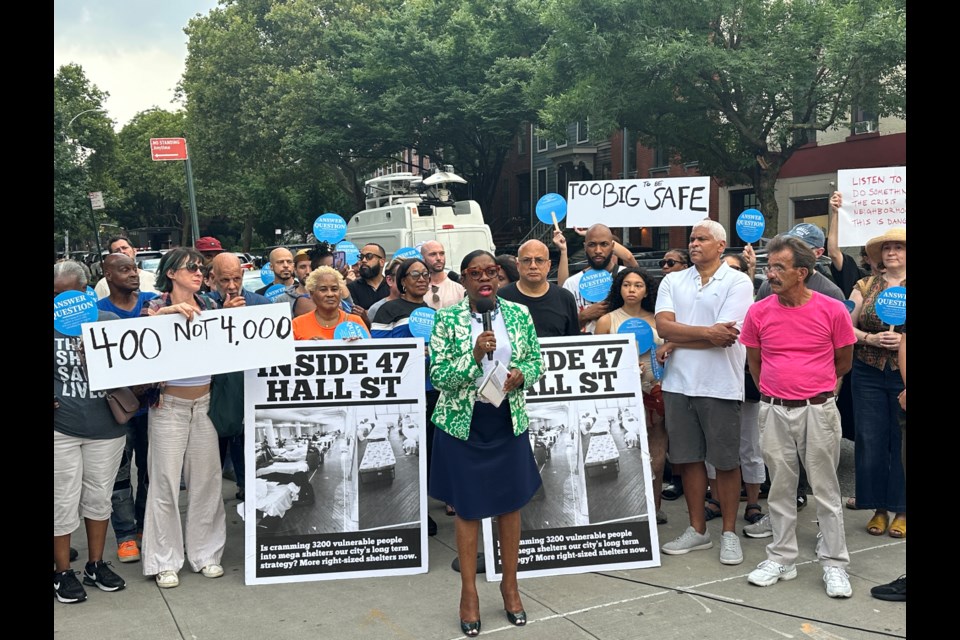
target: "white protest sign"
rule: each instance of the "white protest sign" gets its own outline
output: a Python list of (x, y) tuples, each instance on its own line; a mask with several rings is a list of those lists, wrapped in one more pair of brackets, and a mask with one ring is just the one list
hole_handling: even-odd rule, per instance
[(284, 364), (245, 371), (245, 580), (247, 585), (425, 573), (429, 567), (427, 530), (425, 361), (422, 339), (362, 339), (348, 344), (338, 340), (296, 341), (295, 352)]
[(180, 314), (169, 314), (123, 320), (86, 323), (82, 324), (82, 336), (91, 389), (96, 390), (244, 370), (291, 361), (294, 351), (289, 305), (271, 304), (229, 309), (203, 311), (190, 321)]
[(906, 228), (906, 166), (848, 170), (837, 171), (837, 190), (841, 192), (843, 203), (839, 210), (838, 227), (838, 242), (841, 247), (862, 246), (870, 239), (881, 235), (891, 228)]
[[(518, 572), (524, 577), (529, 577), (660, 566), (660, 555), (654, 504), (653, 486), (636, 343), (634, 334), (543, 338), (539, 339), (545, 366), (543, 377), (526, 392), (526, 410), (531, 422), (527, 434), (543, 481), (543, 487), (521, 511), (521, 533)], [(502, 573), (497, 530), (488, 519), (483, 521), (487, 579), (496, 580)]]
[(709, 212), (710, 177), (685, 177), (681, 178), (583, 181), (569, 183), (567, 191), (567, 226), (572, 227), (586, 227), (600, 222), (610, 227), (679, 226), (692, 226), (707, 217)]

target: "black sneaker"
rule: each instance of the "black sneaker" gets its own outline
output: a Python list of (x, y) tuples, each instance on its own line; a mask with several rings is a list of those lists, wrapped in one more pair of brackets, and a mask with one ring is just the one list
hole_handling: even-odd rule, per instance
[(890, 583), (876, 586), (871, 589), (871, 595), (875, 598), (887, 601), (906, 601), (906, 576), (904, 575)]
[(120, 590), (125, 587), (125, 581), (111, 570), (109, 566), (110, 563), (105, 563), (101, 560), (93, 564), (86, 563), (83, 574), (83, 583), (90, 586), (95, 586), (104, 591), (110, 592)]
[(804, 489), (798, 489), (796, 500), (797, 510), (798, 512), (807, 506), (808, 497)]
[(77, 603), (86, 600), (87, 595), (85, 590), (78, 580), (74, 571), (72, 569), (61, 572), (54, 572), (53, 581), (54, 591), (58, 600), (63, 603)]
[(673, 501), (678, 499), (683, 496), (683, 490), (682, 481), (679, 477), (675, 477), (671, 482), (664, 483), (662, 486), (661, 496), (663, 500)]

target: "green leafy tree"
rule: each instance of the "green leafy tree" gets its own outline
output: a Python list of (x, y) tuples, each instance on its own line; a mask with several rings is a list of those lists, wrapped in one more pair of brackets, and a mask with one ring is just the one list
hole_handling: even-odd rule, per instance
[(311, 3), (299, 2), (281, 3), (241, 0), (191, 20), (185, 32), (189, 35), (187, 68), (180, 87), (187, 105), (191, 148), (198, 185), (198, 207), (205, 211), (219, 234), (235, 237), (244, 249), (274, 242), (274, 228), (296, 231), (304, 241), (314, 219), (325, 210), (338, 210), (346, 202), (332, 177), (336, 172), (336, 164), (304, 153), (302, 149), (284, 147), (288, 131), (296, 124), (277, 116), (289, 88), (282, 77), (316, 53), (292, 45), (300, 40), (301, 32), (312, 32), (299, 23), (297, 12), (304, 12), (303, 19), (310, 18)]
[(182, 238), (189, 238), (189, 206), (183, 161), (152, 161), (149, 138), (184, 137), (186, 116), (182, 111), (172, 112), (154, 108), (140, 112), (119, 132), (117, 139), (117, 160), (113, 173), (122, 194), (113, 214), (120, 225), (128, 229), (150, 226), (169, 226), (181, 228)]
[(71, 64), (60, 67), (54, 77), (54, 214), (55, 244), (61, 242), (63, 232), (69, 232), (74, 239), (93, 247), (94, 223), (107, 219), (101, 213), (92, 212), (88, 195), (90, 191), (105, 191), (105, 197), (116, 187), (109, 176), (108, 170), (114, 156), (115, 140), (112, 123), (103, 110), (103, 102), (109, 96), (89, 81), (80, 65)]
[(906, 10), (903, 0), (709, 0), (701, 2), (667, 2), (663, 0), (598, 0), (587, 4), (574, 0), (553, 0), (542, 14), (553, 32), (541, 55), (544, 63), (530, 91), (548, 95), (541, 117), (551, 131), (560, 131), (570, 120), (589, 116), (591, 130), (606, 134), (621, 126), (636, 131), (647, 146), (664, 148), (686, 161), (699, 161), (700, 172), (731, 184), (752, 183), (767, 221), (775, 228), (778, 212), (773, 190), (781, 168), (800, 147), (813, 141), (815, 132), (850, 126), (850, 106), (860, 104), (878, 115), (905, 116)]

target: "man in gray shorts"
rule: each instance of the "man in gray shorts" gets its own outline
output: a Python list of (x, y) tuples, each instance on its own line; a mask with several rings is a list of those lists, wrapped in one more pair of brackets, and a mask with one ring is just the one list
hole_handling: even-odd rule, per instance
[(674, 469), (680, 471), (691, 525), (676, 539), (661, 546), (664, 554), (676, 555), (713, 547), (713, 543), (707, 529), (703, 503), (707, 486), (705, 459), (717, 469), (716, 486), (712, 487), (712, 495), (719, 500), (722, 514), (720, 563), (733, 565), (741, 563), (743, 556), (735, 529), (741, 482), (739, 462), (740, 406), (744, 392), (745, 349), (738, 341), (739, 331), (753, 296), (752, 284), (746, 275), (729, 267), (722, 258), (726, 242), (726, 231), (716, 221), (705, 219), (692, 228), (689, 246), (690, 258), (694, 268), (668, 274), (660, 283), (656, 307), (657, 332), (666, 342), (657, 352), (666, 364), (662, 385), (666, 413), (665, 422), (669, 437), (669, 458)]

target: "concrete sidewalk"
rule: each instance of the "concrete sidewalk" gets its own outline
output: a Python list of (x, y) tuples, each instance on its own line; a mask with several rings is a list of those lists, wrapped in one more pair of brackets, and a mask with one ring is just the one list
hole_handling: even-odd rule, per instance
[[(869, 595), (870, 587), (890, 581), (906, 571), (906, 540), (870, 536), (864, 528), (873, 511), (844, 511), (848, 547), (852, 558), (849, 572), (855, 595), (849, 599), (831, 599), (825, 594), (821, 568), (813, 558), (817, 532), (815, 504), (800, 512), (798, 579), (762, 589), (748, 584), (745, 577), (765, 556), (764, 547), (770, 540), (740, 537), (745, 559), (740, 566), (724, 566), (719, 563), (720, 520), (708, 522), (715, 548), (679, 556), (663, 556), (660, 568), (522, 579), (520, 587), (529, 622), (524, 628), (512, 627), (505, 619), (497, 585), (478, 578), (483, 636), (552, 640), (578, 639), (611, 640), (642, 638), (785, 640), (791, 638), (827, 640), (906, 637), (906, 604), (876, 600)], [(430, 513), (439, 525), (439, 533), (429, 541), (430, 571), (424, 575), (249, 586), (243, 582), (243, 523), (236, 513), (235, 484), (223, 480), (228, 523), (227, 546), (223, 559), (225, 575), (213, 581), (184, 569), (179, 588), (162, 590), (142, 574), (141, 563), (119, 564), (111, 531), (104, 557), (127, 582), (125, 590), (110, 594), (89, 586), (85, 603), (66, 605), (53, 600), (54, 633), (60, 638), (133, 638), (140, 640), (282, 638), (332, 638), (350, 640), (374, 638), (421, 639), (462, 639), (458, 624), (459, 575), (449, 568), (456, 554), (452, 518), (445, 516), (442, 504), (430, 500)], [(684, 500), (662, 503), (670, 522), (659, 527), (660, 543), (673, 539), (688, 526)], [(845, 440), (840, 473), (844, 496), (852, 495), (852, 444)], [(81, 527), (72, 541), (82, 554), (73, 567), (82, 570), (86, 543)], [(743, 526), (741, 505), (738, 530)]]

